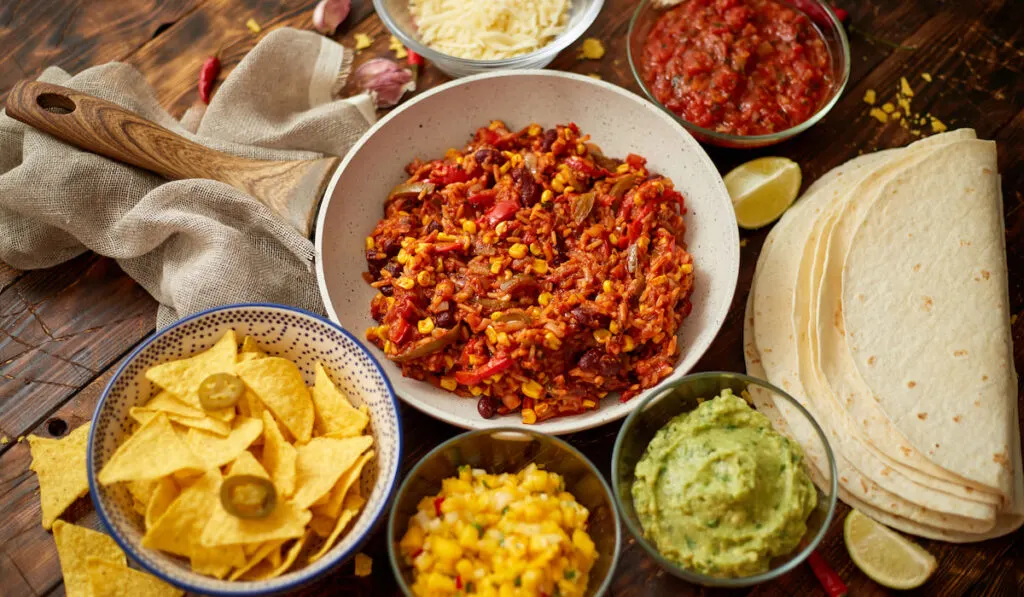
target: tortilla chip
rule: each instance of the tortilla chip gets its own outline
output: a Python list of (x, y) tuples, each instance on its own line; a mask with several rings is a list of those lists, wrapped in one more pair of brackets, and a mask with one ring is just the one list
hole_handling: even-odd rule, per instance
[(187, 427), (193, 428), (209, 432), (223, 437), (228, 435), (231, 428), (229, 424), (214, 418), (204, 416), (201, 418), (187, 417), (141, 407), (131, 407), (129, 411), (130, 416), (141, 424), (145, 424), (147, 422), (159, 412), (166, 414), (171, 422)]
[(315, 425), (319, 435), (325, 435), (329, 433), (334, 437), (342, 438), (360, 435), (370, 420), (366, 414), (354, 408), (345, 396), (337, 388), (331, 380), (322, 364), (318, 362), (315, 368), (315, 382), (311, 392), (315, 413)]
[(126, 487), (131, 495), (138, 501), (142, 502), (143, 505), (148, 504), (156, 487), (157, 480), (141, 480), (139, 481), (130, 481), (126, 483)]
[(28, 438), (32, 460), (29, 468), (37, 474), (40, 491), (40, 500), (43, 529), (50, 529), (57, 518), (76, 500), (88, 493), (86, 454), (90, 424), (86, 424), (77, 428), (61, 439), (52, 439), (30, 435)]
[(222, 409), (210, 411), (204, 411), (205, 415), (210, 417), (230, 424), (234, 419), (236, 415), (236, 407), (227, 407)]
[(243, 354), (254, 354), (258, 357), (263, 357), (267, 355), (251, 336), (246, 336), (243, 340), (240, 352), (240, 356)]
[(86, 562), (87, 574), (92, 597), (178, 597), (185, 595), (183, 591), (151, 575), (95, 557), (89, 557)]
[(237, 353), (237, 343), (234, 331), (229, 329), (210, 349), (189, 358), (173, 361), (154, 366), (146, 371), (145, 375), (147, 379), (169, 392), (189, 406), (198, 409), (202, 409), (197, 390), (201, 383), (209, 376), (216, 373), (235, 373), (235, 365)]
[(331, 533), (336, 523), (336, 519), (320, 515), (314, 514), (309, 525), (312, 530), (321, 538), (327, 538)]
[(290, 432), (299, 443), (305, 443), (311, 439), (314, 417), (313, 404), (298, 367), (287, 359), (276, 357), (269, 357), (237, 363), (237, 373), (260, 400)]
[(374, 456), (374, 451), (370, 450), (359, 457), (352, 467), (344, 473), (331, 491), (327, 503), (314, 508), (314, 513), (326, 516), (332, 519), (337, 518), (341, 512), (344, 500), (350, 489), (354, 484), (358, 485), (358, 481), (364, 465)]
[(169, 476), (158, 480), (152, 492), (151, 497), (147, 504), (144, 515), (147, 529), (151, 528), (178, 496), (180, 493), (180, 489), (177, 483)]
[(237, 357), (237, 362), (243, 362), (256, 359), (263, 358), (263, 355), (252, 352), (240, 352)]
[(161, 411), (120, 445), (99, 473), (98, 479), (101, 484), (106, 485), (120, 481), (151, 480), (166, 476), (182, 470), (200, 471), (207, 467), (203, 463), (175, 431), (167, 415)]
[(176, 415), (180, 417), (197, 418), (202, 418), (206, 416), (205, 411), (188, 405), (176, 398), (170, 392), (162, 391), (153, 398), (143, 405), (143, 408), (156, 411), (163, 411), (171, 415)]
[(277, 564), (271, 562), (270, 566), (275, 567), (280, 564), (280, 548), (285, 541), (272, 541), (259, 544), (256, 550), (249, 558), (244, 566), (233, 571), (227, 579), (231, 581), (236, 580), (251, 569), (265, 560), (273, 553), (277, 553)]
[(236, 460), (231, 463), (226, 476), (245, 475), (253, 475), (270, 480), (270, 476), (263, 466), (250, 451), (246, 450), (241, 453)]
[[(193, 485), (185, 489), (181, 493), (147, 531), (142, 539), (143, 547), (162, 550), (169, 553), (186, 557), (191, 556), (215, 507), (219, 507), (219, 490), (222, 479), (218, 469), (212, 467)], [(244, 553), (242, 557), (244, 564)]]
[(342, 533), (348, 525), (355, 517), (366, 502), (365, 498), (356, 493), (347, 496), (344, 503), (344, 507), (331, 533), (317, 552), (309, 557), (309, 562), (311, 563), (323, 557), (335, 544)]
[(87, 567), (87, 559), (93, 558), (107, 561), (123, 567), (127, 565), (125, 554), (111, 537), (103, 533), (58, 520), (53, 523), (53, 532), (64, 582), (64, 589), (67, 597), (91, 597)]
[(253, 393), (251, 389), (247, 388), (242, 398), (236, 405), (240, 413), (246, 416), (257, 418), (261, 418), (263, 413), (266, 409), (257, 396)]
[(286, 441), (270, 412), (263, 411), (264, 430), (263, 465), (269, 473), (272, 480), (279, 493), (279, 497), (288, 498), (294, 493), (296, 485), (296, 474), (297, 452), (295, 447)]
[(341, 476), (352, 467), (359, 457), (374, 442), (370, 436), (361, 436), (347, 439), (313, 438), (308, 444), (297, 447), (296, 475), (296, 489), (292, 500), (301, 508), (307, 508), (330, 490), (338, 481)]
[(364, 577), (372, 575), (372, 565), (373, 561), (372, 558), (361, 552), (356, 554), (354, 564), (354, 572), (357, 577)]
[(221, 437), (202, 431), (193, 428), (189, 429), (186, 439), (188, 445), (196, 456), (208, 467), (219, 467), (236, 459), (263, 432), (263, 422), (257, 419), (246, 418), (235, 421), (233, 429), (227, 437)]
[(283, 561), (275, 568), (267, 570), (262, 569), (262, 566), (257, 567), (250, 571), (249, 575), (242, 577), (246, 580), (266, 580), (278, 577), (289, 569), (295, 561), (310, 537), (310, 533), (308, 532), (293, 543)]
[(133, 496), (133, 500), (132, 507), (135, 512), (141, 516), (145, 517), (146, 509), (146, 503), (139, 500)]
[(213, 507), (213, 512), (201, 536), (201, 544), (205, 547), (212, 547), (290, 539), (301, 537), (312, 515), (308, 510), (299, 507), (289, 501), (279, 500), (273, 512), (267, 517), (250, 519), (240, 518), (228, 513), (218, 501)]
[(244, 566), (245, 562), (245, 555), (240, 545), (223, 546), (215, 548), (206, 548), (197, 543), (189, 559), (193, 571), (220, 579), (224, 578), (233, 568)]

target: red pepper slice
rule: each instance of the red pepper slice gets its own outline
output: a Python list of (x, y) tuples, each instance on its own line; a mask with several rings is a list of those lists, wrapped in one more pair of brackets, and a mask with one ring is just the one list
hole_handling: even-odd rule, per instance
[(405, 342), (411, 331), (411, 325), (403, 319), (400, 318), (390, 326), (389, 335), (389, 339), (394, 343), (399, 345)]
[(502, 372), (511, 367), (515, 361), (509, 357), (496, 357), (491, 359), (488, 363), (472, 371), (459, 371), (455, 373), (456, 380), (461, 384), (470, 386), (479, 384), (484, 380), (492, 376)]
[(445, 253), (454, 251), (459, 250), (463, 248), (462, 244), (458, 242), (451, 242), (447, 243), (436, 244), (432, 247), (435, 253)]
[(469, 178), (467, 173), (458, 166), (449, 164), (443, 164), (431, 172), (430, 177), (430, 181), (436, 184), (445, 185), (452, 184), (458, 182), (465, 182)]
[(816, 549), (810, 555), (807, 560), (817, 578), (822, 586), (830, 597), (846, 597), (848, 590), (846, 585), (838, 575), (828, 564)]
[(461, 575), (457, 575), (455, 581), (456, 589), (460, 591), (463, 587), (463, 583), (461, 577)]
[(490, 145), (495, 145), (499, 140), (501, 138), (499, 134), (486, 127), (482, 127), (477, 130), (476, 139), (478, 141)]
[(444, 497), (438, 497), (433, 500), (435, 512), (438, 517), (442, 516), (442, 512), (441, 507), (445, 499)]
[(631, 153), (627, 155), (625, 162), (632, 168), (635, 169), (640, 169), (644, 167), (646, 163), (646, 158)]
[(519, 205), (517, 201), (513, 200), (505, 200), (495, 204), (485, 215), (483, 219), (492, 227), (496, 227), (498, 223), (509, 219), (519, 210)]
[(484, 208), (489, 207), (493, 204), (497, 194), (496, 190), (492, 189), (488, 189), (472, 194), (467, 198), (467, 202), (478, 208)]

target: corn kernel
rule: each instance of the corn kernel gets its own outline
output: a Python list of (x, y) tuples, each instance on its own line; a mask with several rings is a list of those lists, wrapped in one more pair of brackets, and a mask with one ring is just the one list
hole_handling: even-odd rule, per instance
[(385, 340), (384, 347), (384, 348), (385, 353), (393, 353), (393, 347), (394, 347), (393, 343), (389, 340)]
[(410, 290), (415, 287), (415, 281), (411, 278), (403, 276), (394, 282), (396, 285), (406, 290)]
[(514, 243), (509, 249), (509, 255), (516, 259), (520, 259), (526, 256), (528, 248), (525, 244), (519, 243)]
[(619, 165), (616, 169), (617, 174), (618, 173), (625, 173), (629, 171), (629, 165), (628, 163), (624, 163)]
[(496, 234), (500, 236), (505, 234), (508, 228), (507, 222), (500, 222), (495, 228)]
[(428, 271), (422, 271), (417, 274), (416, 280), (418, 284), (425, 287), (433, 284), (433, 275)]
[(483, 393), (483, 389), (480, 385), (475, 385), (470, 387), (470, 391), (473, 396), (479, 396)]
[(553, 350), (557, 350), (561, 345), (561, 340), (552, 332), (549, 331), (545, 333), (544, 342), (545, 346)]
[(365, 246), (366, 250), (373, 250), (375, 246), (375, 244), (374, 240), (371, 236), (367, 236), (365, 240)]
[(401, 249), (397, 255), (396, 259), (399, 263), (403, 265), (407, 263), (412, 258), (405, 250), (406, 249)]
[(553, 298), (551, 294), (552, 293), (544, 292), (538, 296), (538, 303), (543, 306), (547, 306)]
[(617, 234), (613, 232), (614, 233), (610, 233), (609, 238), (610, 243), (614, 245), (617, 245), (619, 241), (619, 238)]
[(466, 579), (472, 578), (473, 566), (471, 562), (467, 559), (464, 558), (459, 560), (456, 564), (455, 569), (457, 573), (461, 576)]
[(495, 262), (492, 262), (490, 269), (491, 273), (493, 274), (497, 274), (501, 272), (502, 267), (502, 263), (499, 261)]
[(531, 124), (527, 131), (528, 135), (532, 136), (536, 136), (540, 134), (542, 130), (540, 126), (536, 124)]
[(628, 335), (625, 335), (623, 341), (623, 352), (631, 352), (635, 347), (634, 341), (632, 337)]
[(605, 329), (598, 329), (593, 332), (593, 336), (596, 341), (600, 343), (605, 343), (609, 340), (611, 336), (611, 332)]
[(612, 334), (616, 334), (620, 332), (620, 328), (619, 324), (615, 321), (611, 321), (609, 324), (609, 330)]
[(578, 142), (576, 146), (576, 150), (577, 154), (583, 156), (586, 152), (586, 147), (582, 142)]
[[(404, 237), (401, 242), (401, 247), (406, 248), (412, 244), (416, 242), (416, 239), (412, 237)], [(403, 211), (404, 212), (399, 212), (399, 215), (405, 215), (405, 216), (409, 215), (408, 213)]]
[(591, 409), (595, 407), (596, 406), (596, 402), (592, 400), (586, 399), (582, 401), (582, 403), (585, 408)]
[(440, 385), (445, 389), (449, 391), (455, 391), (458, 386), (458, 383), (456, 379), (451, 377), (442, 377), (440, 381)]
[(439, 232), (437, 236), (438, 240), (447, 242), (456, 241), (456, 236), (443, 232)]
[(498, 335), (496, 331), (492, 326), (488, 326), (485, 330), (485, 333), (488, 339), (492, 344), (496, 344), (498, 341)]
[(536, 382), (531, 380), (521, 383), (521, 391), (530, 398), (537, 399), (543, 394), (545, 388)]
[(507, 173), (510, 169), (512, 165), (512, 161), (506, 161), (499, 169), (499, 173), (503, 174)]
[(488, 128), (493, 131), (497, 129), (503, 127), (504, 125), (503, 121), (499, 120), (493, 120), (489, 123)]
[(464, 220), (462, 223), (462, 229), (466, 232), (470, 234), (475, 234), (477, 230), (477, 225), (474, 221), (470, 220)]
[(435, 326), (433, 319), (429, 317), (419, 321), (417, 324), (418, 331), (422, 334), (428, 334), (434, 330)]
[(375, 328), (376, 333), (379, 338), (384, 339), (389, 331), (389, 327), (386, 325), (380, 325)]
[(613, 288), (612, 282), (609, 280), (605, 280), (602, 284), (603, 291), (607, 293), (611, 292)]
[(541, 246), (537, 243), (531, 243), (529, 247), (532, 254), (538, 257), (544, 255), (543, 250)]
[(507, 332), (499, 332), (497, 335), (497, 343), (501, 345), (506, 347), (510, 346), (510, 341)]
[[(565, 188), (564, 183), (560, 175), (556, 175), (551, 184), (552, 189), (556, 192), (560, 193), (564, 192)], [(542, 195), (542, 201), (543, 199), (543, 193)]]
[(546, 189), (542, 192), (541, 199), (541, 203), (550, 203), (553, 199), (553, 193), (550, 189)]
[(452, 368), (454, 365), (454, 359), (453, 357), (449, 355), (445, 355), (444, 358), (446, 365), (448, 369)]
[(471, 355), (468, 360), (471, 365), (478, 365), (486, 362), (487, 358), (480, 355)]
[(687, 274), (692, 273), (693, 269), (693, 265), (691, 264), (684, 264), (680, 266), (680, 271), (685, 274)]
[(533, 261), (532, 268), (534, 272), (540, 275), (546, 274), (548, 271), (548, 261), (541, 259), (534, 259)]
[(395, 301), (394, 297), (386, 297), (386, 299), (387, 305), (389, 309), (393, 307), (395, 302)]
[(525, 424), (532, 424), (536, 423), (537, 417), (535, 412), (531, 409), (523, 409), (521, 413), (522, 421)]

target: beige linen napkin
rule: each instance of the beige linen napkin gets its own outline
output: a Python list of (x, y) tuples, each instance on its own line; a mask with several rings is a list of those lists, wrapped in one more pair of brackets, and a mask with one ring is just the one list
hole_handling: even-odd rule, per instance
[[(198, 179), (169, 182), (150, 173), (83, 152), (0, 113), (0, 260), (20, 269), (50, 268), (89, 250), (116, 259), (123, 269), (159, 301), (158, 328), (206, 308), (237, 302), (276, 302), (323, 312), (312, 267), (314, 252), (312, 243), (252, 197), (223, 183)], [(48, 68), (39, 80), (63, 85), (116, 103), (183, 136), (218, 150), (251, 158), (281, 160), (320, 158), (323, 154), (343, 156), (375, 119), (373, 106), (366, 94), (345, 100), (333, 99), (351, 69), (351, 51), (315, 33), (286, 28), (269, 33), (244, 59), (215, 92), (206, 113), (189, 111), (180, 123), (163, 110), (143, 76), (131, 66), (115, 63), (94, 67), (73, 76), (57, 68)]]

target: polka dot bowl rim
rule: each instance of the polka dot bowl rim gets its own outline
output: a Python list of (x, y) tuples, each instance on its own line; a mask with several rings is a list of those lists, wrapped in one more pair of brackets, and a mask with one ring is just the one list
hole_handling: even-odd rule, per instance
[[(228, 597), (270, 595), (298, 589), (324, 577), (356, 554), (382, 522), (398, 487), (403, 449), (401, 414), (396, 394), (380, 363), (350, 331), (322, 316), (296, 307), (267, 303), (241, 303), (212, 308), (184, 318), (154, 333), (133, 350), (119, 367), (104, 389), (93, 415), (87, 450), (87, 472), (90, 494), (95, 509), (107, 532), (139, 567), (161, 579), (185, 590), (208, 595)], [(227, 581), (196, 573), (185, 567), (171, 563), (172, 556), (142, 548), (126, 538), (108, 507), (105, 489), (97, 484), (96, 449), (99, 422), (119, 381), (146, 350), (177, 330), (216, 315), (247, 311), (261, 313), (282, 312), (286, 315), (309, 321), (315, 326), (342, 336), (339, 348), (372, 365), (368, 375), (378, 378), (378, 386), (384, 393), (383, 407), (394, 414), (390, 424), (371, 409), (371, 428), (375, 437), (374, 448), (378, 454), (373, 461), (380, 462), (380, 449), (390, 447), (392, 464), (386, 470), (378, 466), (372, 493), (352, 528), (318, 561), (273, 579), (254, 581)], [(379, 442), (384, 426), (390, 427), (392, 438), (389, 443)], [(356, 537), (343, 549), (346, 540), (362, 526)], [(192, 337), (206, 328), (200, 327), (182, 339)], [(232, 326), (238, 334), (239, 321)], [(382, 487), (383, 491), (377, 495), (377, 489)], [(134, 404), (141, 402), (139, 397)]]

